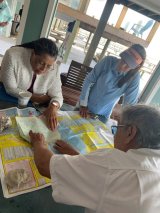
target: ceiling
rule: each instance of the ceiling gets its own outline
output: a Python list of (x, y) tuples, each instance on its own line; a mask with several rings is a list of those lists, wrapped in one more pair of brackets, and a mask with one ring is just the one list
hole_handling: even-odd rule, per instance
[(131, 1), (127, 0), (118, 0), (118, 3), (122, 4), (129, 8), (134, 10), (146, 16), (159, 22), (160, 22), (160, 1), (158, 0), (129, 0)]

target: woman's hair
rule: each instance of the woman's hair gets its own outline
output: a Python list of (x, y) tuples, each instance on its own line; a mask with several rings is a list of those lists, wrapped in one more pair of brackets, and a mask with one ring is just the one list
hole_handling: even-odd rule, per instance
[(122, 112), (121, 118), (121, 122), (122, 124), (127, 126), (132, 125), (136, 126), (137, 130), (136, 138), (135, 139), (138, 146), (138, 147), (143, 148), (160, 149), (160, 109), (158, 108), (141, 104), (137, 104), (139, 105), (129, 106), (125, 107)]
[(146, 58), (146, 53), (145, 49), (142, 45), (138, 44), (135, 44), (131, 46), (130, 49), (132, 48), (133, 49), (141, 56), (143, 60), (141, 64), (136, 68), (131, 70), (123, 77), (118, 81), (118, 86), (119, 88), (123, 86), (126, 82), (130, 82), (134, 77), (139, 70), (140, 70), (143, 65)]
[(40, 38), (40, 39), (30, 42), (19, 45), (18, 46), (30, 49), (33, 49), (36, 55), (48, 54), (49, 55), (56, 58), (58, 54), (58, 49), (56, 45), (52, 40), (45, 38)]

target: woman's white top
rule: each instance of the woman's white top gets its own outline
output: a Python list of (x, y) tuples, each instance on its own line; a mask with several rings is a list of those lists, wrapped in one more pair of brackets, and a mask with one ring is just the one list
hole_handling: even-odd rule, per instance
[[(31, 65), (30, 61), (32, 52), (34, 50), (21, 47), (12, 47), (8, 50), (7, 50), (3, 58), (1, 66), (1, 80), (3, 83), (7, 93), (13, 96), (18, 98), (19, 96), (19, 92), (27, 91), (29, 88), (31, 84), (34, 72)], [(61, 85), (60, 74), (58, 68), (58, 66), (55, 62), (54, 70), (50, 70), (43, 74), (37, 76), (33, 86), (33, 93), (36, 94), (42, 95), (46, 94), (52, 98), (51, 101), (57, 101), (60, 105), (61, 106), (63, 102), (63, 98), (62, 94)]]

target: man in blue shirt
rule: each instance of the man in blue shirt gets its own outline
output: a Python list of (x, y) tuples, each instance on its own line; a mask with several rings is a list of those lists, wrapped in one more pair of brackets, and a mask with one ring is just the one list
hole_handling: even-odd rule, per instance
[(135, 104), (138, 99), (139, 86), (140, 78), (139, 70), (142, 66), (146, 57), (146, 52), (143, 46), (135, 44), (120, 54), (120, 59), (112, 56), (108, 56), (101, 60), (87, 76), (85, 79), (82, 90), (80, 98), (80, 115), (85, 118), (87, 118), (91, 112), (92, 113), (99, 116), (99, 119), (104, 122), (108, 119), (111, 113), (113, 108), (118, 101), (121, 96), (123, 96), (123, 105), (131, 104)]

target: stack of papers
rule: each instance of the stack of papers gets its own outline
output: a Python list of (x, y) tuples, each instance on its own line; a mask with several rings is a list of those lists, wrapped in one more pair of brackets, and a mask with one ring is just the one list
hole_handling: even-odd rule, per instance
[(19, 132), (21, 137), (25, 139), (26, 141), (30, 142), (29, 131), (31, 130), (35, 133), (42, 133), (44, 135), (45, 139), (48, 144), (53, 143), (55, 143), (56, 140), (61, 139), (60, 135), (58, 131), (59, 130), (55, 130), (54, 132), (49, 129), (48, 128), (45, 122), (44, 118), (42, 118), (33, 116), (31, 117), (16, 117), (16, 120)]

